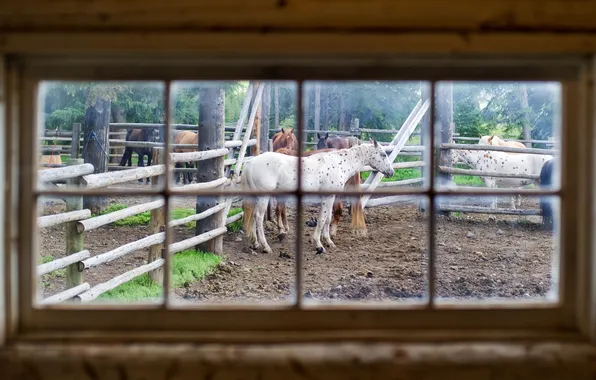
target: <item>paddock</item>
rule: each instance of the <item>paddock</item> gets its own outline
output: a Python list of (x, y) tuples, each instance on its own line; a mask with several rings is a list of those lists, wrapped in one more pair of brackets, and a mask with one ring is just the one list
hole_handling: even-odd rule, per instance
[[(365, 211), (369, 234), (363, 238), (351, 234), (349, 217), (345, 211), (334, 239), (337, 247), (322, 255), (315, 255), (308, 240), (313, 229), (303, 223), (304, 281), (304, 294), (312, 299), (322, 301), (365, 301), (422, 299), (426, 296), (427, 268), (427, 221), (418, 208), (418, 200), (414, 199), (389, 206), (367, 207)], [(549, 289), (554, 250), (551, 232), (541, 228), (539, 216), (524, 216), (453, 213), (437, 217), (437, 294), (442, 297), (527, 299), (546, 296)], [(193, 303), (291, 301), (294, 293), (295, 251), (296, 233), (293, 227), (283, 243), (276, 241), (276, 227), (270, 224), (266, 228), (267, 237), (273, 250), (272, 254), (257, 253), (250, 249), (242, 232), (228, 232), (224, 233), (222, 263), (201, 280), (172, 289), (172, 298), (180, 302)], [(121, 226), (105, 225), (85, 232), (85, 249), (93, 254), (109, 251), (149, 235), (148, 226)], [(106, 263), (84, 270), (85, 281), (91, 288), (147, 263), (149, 248), (144, 248)], [(45, 228), (40, 231), (41, 254), (59, 259), (65, 256), (65, 224)], [(64, 275), (43, 275), (40, 284), (44, 298), (67, 289)], [(149, 196), (110, 197), (109, 202), (131, 206), (152, 202)], [(194, 229), (178, 226), (173, 228), (173, 241), (180, 241), (194, 236)], [(196, 200), (192, 197), (174, 198), (173, 207), (193, 208)], [(46, 204), (45, 213), (52, 214), (65, 211), (61, 201)], [(538, 208), (538, 200), (523, 198), (523, 208)], [(288, 221), (295, 224), (295, 207), (288, 204)], [(309, 205), (304, 217), (316, 216), (317, 208)], [(144, 186), (132, 181), (126, 186), (142, 188)]]

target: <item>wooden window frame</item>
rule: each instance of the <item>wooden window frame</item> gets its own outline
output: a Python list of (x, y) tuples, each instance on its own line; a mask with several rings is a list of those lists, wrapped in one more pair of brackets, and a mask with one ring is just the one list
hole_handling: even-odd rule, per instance
[[(451, 59), (444, 56), (425, 58), (390, 58), (370, 60), (346, 57), (338, 59), (254, 59), (243, 57), (210, 59), (202, 58), (168, 59), (159, 58), (133, 59), (118, 55), (80, 58), (67, 55), (48, 57), (30, 55), (11, 57), (6, 63), (5, 83), (7, 148), (4, 153), (7, 179), (18, 185), (5, 188), (5, 229), (6, 275), (4, 281), (8, 321), (7, 338), (18, 341), (43, 341), (57, 339), (62, 341), (179, 340), (226, 342), (270, 342), (348, 339), (434, 340), (451, 339), (544, 339), (581, 340), (594, 335), (594, 291), (591, 286), (595, 278), (592, 262), (592, 195), (593, 130), (593, 62), (582, 57), (532, 59), (516, 57)], [(31, 226), (35, 216), (35, 207), (31, 199), (35, 173), (26, 168), (34, 168), (31, 152), (35, 120), (33, 95), (38, 80), (222, 80), (239, 78), (270, 80), (469, 80), (557, 80), (563, 82), (561, 147), (562, 154), (561, 203), (561, 267), (559, 303), (546, 305), (537, 303), (491, 305), (473, 302), (456, 308), (446, 305), (431, 310), (425, 305), (322, 305), (300, 309), (292, 305), (283, 306), (215, 305), (168, 309), (160, 305), (85, 305), (85, 309), (57, 305), (35, 310), (31, 304), (32, 288), (33, 262), (31, 252)]]

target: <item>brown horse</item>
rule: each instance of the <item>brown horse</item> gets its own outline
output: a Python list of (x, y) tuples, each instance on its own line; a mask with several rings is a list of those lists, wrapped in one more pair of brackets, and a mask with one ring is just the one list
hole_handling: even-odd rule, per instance
[[(353, 206), (352, 221), (352, 229), (355, 234), (366, 235), (366, 225), (362, 205), (359, 197)], [(283, 240), (289, 228), (287, 217), (285, 201), (280, 202), (278, 199), (276, 207), (276, 214), (278, 229), (278, 236), (279, 240)], [(330, 229), (330, 235), (335, 236), (341, 215), (342, 215), (343, 203), (337, 196), (333, 206), (333, 216)], [(346, 182), (346, 188), (351, 187), (356, 189), (361, 183), (361, 177), (359, 172)], [(334, 148), (325, 148), (303, 152), (301, 155), (306, 156), (338, 150)], [(299, 151), (285, 148), (281, 148), (276, 152), (288, 155), (297, 156)]]
[[(138, 156), (138, 167), (144, 167), (144, 156), (147, 155), (148, 161), (146, 166), (151, 166), (152, 160), (152, 147), (133, 147), (127, 146), (120, 161), (120, 166), (132, 166), (132, 156), (133, 152), (136, 152)], [(158, 131), (156, 128), (154, 129), (129, 129), (126, 136), (125, 141), (138, 141), (153, 142), (155, 139), (155, 135)], [(146, 183), (150, 184), (150, 178), (146, 178)], [(138, 182), (143, 184), (143, 180), (139, 178)]]
[(293, 132), (293, 128), (288, 129), (284, 130), (283, 128), (273, 136), (272, 141), (272, 145), (273, 145), (272, 149), (274, 152), (282, 148), (285, 148), (293, 150), (298, 150), (298, 141), (296, 137)]
[[(185, 130), (174, 134), (174, 144), (191, 144), (195, 146), (195, 148), (187, 147), (177, 147), (173, 148), (173, 153), (181, 153), (197, 151), (198, 149), (198, 132)], [(185, 166), (187, 168), (192, 168), (196, 167), (196, 162), (187, 162), (184, 164), (178, 161), (175, 165), (176, 168), (181, 168)], [(189, 173), (182, 173), (183, 183), (192, 183), (193, 176)], [(180, 183), (180, 177), (178, 172), (176, 175), (176, 183)]]

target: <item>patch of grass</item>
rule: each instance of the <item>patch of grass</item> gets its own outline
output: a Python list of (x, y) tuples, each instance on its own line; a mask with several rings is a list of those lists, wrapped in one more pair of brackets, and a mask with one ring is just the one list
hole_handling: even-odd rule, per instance
[[(177, 288), (183, 286), (187, 283), (195, 282), (212, 273), (222, 260), (222, 258), (211, 253), (205, 253), (194, 250), (186, 250), (177, 254), (172, 257), (172, 286)], [(121, 301), (138, 301), (158, 298), (163, 296), (163, 288), (161, 284), (156, 284), (152, 282), (147, 274), (144, 274), (101, 295), (98, 299), (102, 300)]]
[[(242, 228), (242, 219), (239, 220), (232, 223), (227, 226), (228, 231), (233, 232), (237, 232), (241, 230)], [(228, 217), (230, 217), (236, 215), (242, 212), (243, 211), (241, 207), (236, 207), (238, 208), (233, 208), (229, 210)]]

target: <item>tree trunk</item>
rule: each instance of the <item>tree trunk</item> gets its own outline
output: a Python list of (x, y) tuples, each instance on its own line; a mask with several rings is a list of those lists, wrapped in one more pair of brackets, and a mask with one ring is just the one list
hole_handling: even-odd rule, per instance
[[(444, 82), (436, 87), (436, 107), (437, 113), (436, 118), (440, 126), (440, 143), (452, 143), (454, 129), (453, 116), (453, 82)], [(435, 149), (435, 157), (439, 157), (439, 165), (448, 167), (452, 166), (451, 158), (449, 150), (439, 150)], [(452, 175), (445, 173), (437, 173), (436, 177), (445, 184), (447, 184), (452, 181)], [(440, 212), (440, 214), (447, 215), (450, 213), (448, 212)]]
[[(523, 140), (531, 140), (531, 128), (530, 113), (530, 109), (528, 101), (527, 85), (523, 83), (520, 87), (520, 93), (521, 109), (524, 114), (523, 121)], [(525, 142), (526, 147), (531, 148), (533, 144), (529, 142)]]
[(346, 115), (345, 98), (343, 92), (340, 87), (338, 92), (339, 102), (339, 115), (338, 130), (342, 131), (346, 130)]
[[(108, 169), (108, 160), (109, 146), (108, 137), (109, 125), (111, 114), (111, 100), (99, 98), (94, 105), (89, 107), (86, 111), (84, 119), (83, 132), (84, 136), (83, 147), (83, 158), (85, 163), (91, 163), (95, 169), (94, 173), (105, 173)], [(104, 210), (107, 206), (107, 196), (88, 196), (84, 198), (84, 203), (83, 207), (90, 209), (92, 213), (98, 213)]]
[[(118, 106), (112, 105), (111, 114), (112, 122), (117, 123), (126, 123), (125, 110)], [(114, 147), (110, 149), (110, 163), (117, 164), (119, 163), (121, 158), (124, 153), (124, 147)], [(125, 134), (119, 134), (112, 137), (119, 139), (125, 139)], [(128, 129), (112, 129), (111, 132), (126, 132)]]
[(262, 101), (261, 129), (260, 138), (260, 147), (259, 152), (263, 153), (268, 151), (270, 120), (271, 84), (267, 83), (264, 89)]
[(274, 87), (274, 106), (275, 110), (274, 111), (275, 113), (274, 118), (275, 128), (274, 126), (275, 131), (279, 131), (280, 121), (279, 96), (279, 84), (276, 83)]
[(314, 130), (320, 130), (321, 98), (321, 87), (320, 82), (316, 82), (315, 86), (314, 113)]
[(321, 95), (321, 124), (320, 129), (323, 130), (328, 130), (329, 122), (329, 97), (330, 93), (327, 88), (327, 90), (322, 90)]
[[(224, 148), (225, 112), (225, 89), (215, 86), (207, 86), (200, 89), (199, 122), (199, 136), (198, 149), (201, 151)], [(212, 159), (199, 161), (197, 167), (198, 183), (213, 181), (224, 176), (224, 156)], [(211, 216), (197, 221), (195, 234), (199, 235), (223, 226), (225, 216), (223, 210)], [(223, 237), (221, 236), (196, 246), (197, 250), (219, 254), (223, 252)], [(223, 201), (221, 197), (197, 197), (196, 204), (196, 213), (203, 212), (219, 204)]]

